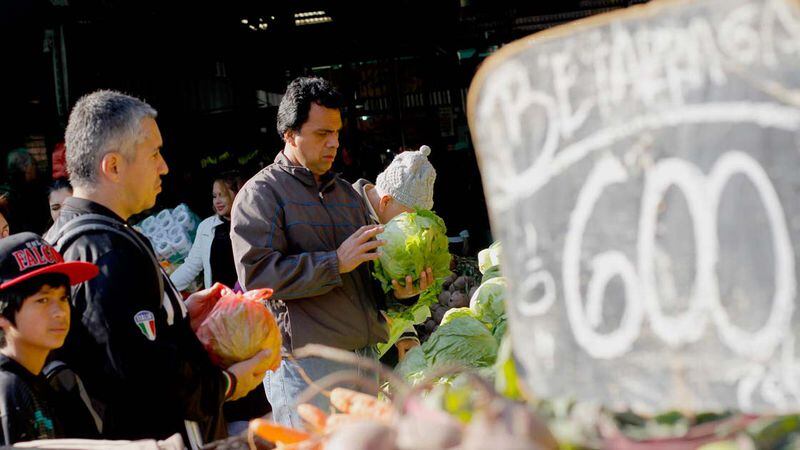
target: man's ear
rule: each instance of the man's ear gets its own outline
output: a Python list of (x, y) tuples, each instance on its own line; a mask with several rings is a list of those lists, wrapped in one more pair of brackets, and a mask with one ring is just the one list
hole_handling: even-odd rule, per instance
[(296, 135), (294, 130), (290, 129), (285, 132), (284, 133), (284, 139), (285, 143), (289, 144), (293, 147), (297, 147), (296, 142)]
[(100, 165), (102, 175), (113, 181), (117, 181), (119, 179), (121, 170), (124, 163), (122, 155), (117, 152), (108, 152), (101, 160)]

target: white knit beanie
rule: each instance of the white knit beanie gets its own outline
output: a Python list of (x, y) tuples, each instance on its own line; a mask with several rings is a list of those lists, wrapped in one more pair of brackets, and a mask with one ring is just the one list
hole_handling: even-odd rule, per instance
[(406, 151), (396, 155), (393, 161), (383, 172), (378, 175), (376, 182), (376, 188), (381, 195), (389, 195), (402, 204), (408, 207), (429, 210), (433, 209), (433, 189), (436, 176), (436, 171), (428, 160), (431, 150), (429, 146), (423, 144), (418, 151)]

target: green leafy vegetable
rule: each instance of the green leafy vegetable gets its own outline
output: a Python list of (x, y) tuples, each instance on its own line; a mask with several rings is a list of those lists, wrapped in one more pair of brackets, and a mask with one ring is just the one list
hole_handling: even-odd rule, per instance
[(384, 231), (376, 237), (385, 240), (386, 244), (378, 248), (379, 259), (375, 261), (375, 277), (380, 281), (385, 292), (392, 291), (392, 280), (404, 281), (407, 276), (411, 276), (415, 287), (419, 287), (420, 275), (425, 268), (430, 267), (438, 286), (450, 273), (451, 256), (448, 251), (448, 242), (444, 221), (431, 211), (417, 210), (412, 213), (402, 213), (384, 225)]
[(422, 347), (418, 346), (411, 349), (405, 356), (405, 358), (398, 363), (395, 368), (395, 372), (407, 380), (413, 383), (422, 379), (425, 371), (428, 367)]
[(474, 314), (470, 308), (465, 307), (463, 308), (454, 308), (449, 310), (445, 313), (443, 317), (440, 325), (445, 325), (458, 317), (467, 316), (471, 318), (476, 318)]
[(481, 284), (470, 300), (470, 308), (477, 317), (488, 326), (494, 327), (505, 314), (505, 301), (507, 290), (507, 285), (506, 278), (502, 277), (498, 277), (489, 280)]
[(458, 362), (477, 367), (487, 367), (493, 365), (496, 359), (498, 345), (487, 326), (480, 321), (467, 315), (457, 315), (447, 323), (440, 326), (422, 346), (426, 358), (431, 366), (449, 362)]

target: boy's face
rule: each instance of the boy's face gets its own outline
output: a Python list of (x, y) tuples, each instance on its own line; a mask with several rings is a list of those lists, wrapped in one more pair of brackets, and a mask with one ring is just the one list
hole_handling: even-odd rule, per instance
[(69, 304), (69, 299), (66, 286), (52, 287), (48, 285), (43, 285), (38, 292), (25, 299), (20, 309), (16, 314), (16, 325), (12, 325), (7, 319), (0, 319), (0, 325), (4, 329), (7, 342), (14, 341), (17, 347), (36, 347), (41, 349), (52, 350), (62, 346), (67, 335), (70, 323)]

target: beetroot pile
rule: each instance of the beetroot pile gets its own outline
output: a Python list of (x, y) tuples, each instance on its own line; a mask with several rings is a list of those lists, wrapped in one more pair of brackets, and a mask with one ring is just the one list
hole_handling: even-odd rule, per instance
[(421, 342), (425, 342), (432, 333), (437, 329), (446, 313), (451, 309), (469, 307), (469, 302), (478, 286), (479, 282), (475, 277), (452, 274), (444, 281), (442, 292), (439, 294), (437, 303), (431, 307), (431, 315), (417, 330)]

